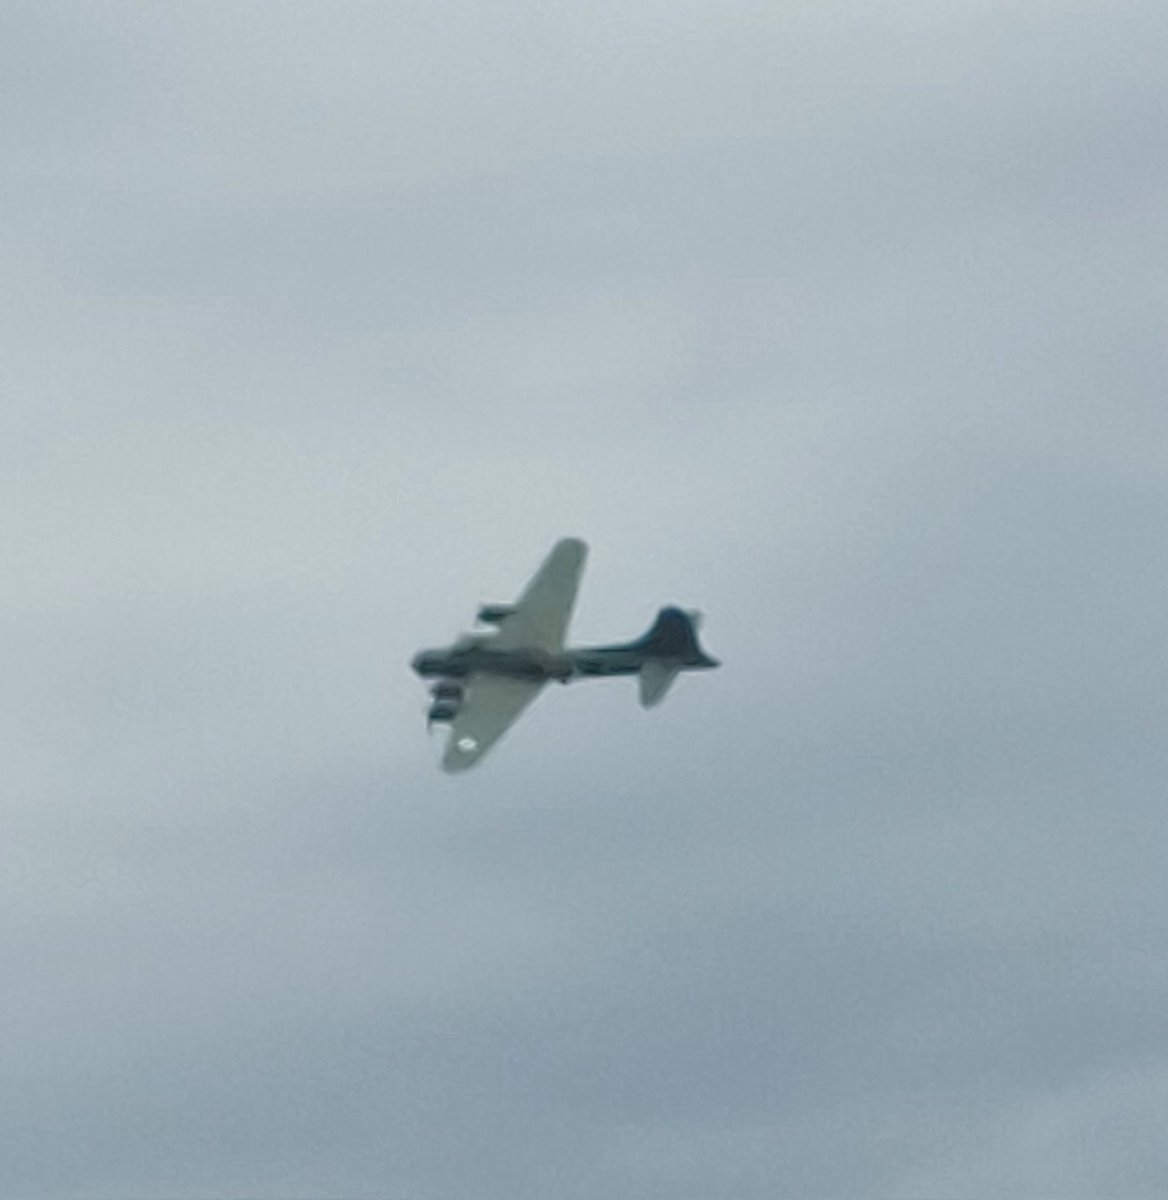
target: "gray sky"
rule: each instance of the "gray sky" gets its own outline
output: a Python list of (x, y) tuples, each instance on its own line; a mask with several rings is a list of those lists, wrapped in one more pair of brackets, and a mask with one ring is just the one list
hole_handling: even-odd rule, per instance
[[(1168, 1187), (1165, 618), (1168, 24), (1161, 4), (589, 2), (75, 4), (8, 0), (3, 16), (1, 533), (3, 548), (0, 1197), (83, 1200), (505, 1200), (609, 1196), (629, 1200), (1160, 1198)], [(438, 772), (409, 655), (458, 632), (480, 600), (509, 600), (558, 535), (593, 545), (573, 632), (583, 642), (636, 634), (663, 601), (701, 607), (721, 672), (682, 680), (663, 708), (645, 714), (624, 681), (548, 693), (478, 772), (452, 781)]]

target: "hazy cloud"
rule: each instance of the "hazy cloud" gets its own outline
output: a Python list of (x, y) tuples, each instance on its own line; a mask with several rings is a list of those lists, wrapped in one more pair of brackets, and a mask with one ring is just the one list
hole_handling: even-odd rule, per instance
[[(4, 745), (0, 1192), (15, 1197), (665, 1197), (866, 1196), (878, 1200), (1162, 1195), (1166, 1055), (1163, 532), (1168, 514), (1164, 331), (1165, 21), (1154, 6), (844, 5), (295, 4), (184, 7), (10, 3), (6, 20), (3, 356)], [(409, 655), (454, 634), (480, 600), (508, 600), (558, 535), (593, 543), (574, 631), (583, 642), (634, 633), (664, 601), (703, 607), (721, 671), (680, 684), (662, 711), (644, 715), (620, 682), (549, 693), (479, 772), (454, 782), (436, 772)]]

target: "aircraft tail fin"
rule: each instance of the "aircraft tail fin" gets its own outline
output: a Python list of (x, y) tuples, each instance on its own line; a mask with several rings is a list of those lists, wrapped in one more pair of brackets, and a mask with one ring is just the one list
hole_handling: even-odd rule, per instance
[(641, 706), (645, 708), (653, 707), (663, 699), (680, 671), (681, 663), (650, 659), (642, 664), (639, 674), (639, 693)]
[(660, 610), (651, 629), (634, 645), (643, 652), (655, 658), (670, 660), (687, 667), (716, 667), (719, 663), (704, 652), (698, 640), (697, 629), (698, 614), (692, 614), (676, 607), (667, 607)]

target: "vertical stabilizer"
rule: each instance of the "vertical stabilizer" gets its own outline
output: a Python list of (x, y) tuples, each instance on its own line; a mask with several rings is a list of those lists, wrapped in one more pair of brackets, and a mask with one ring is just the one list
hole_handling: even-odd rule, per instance
[(653, 707), (663, 699), (680, 670), (681, 663), (650, 659), (642, 664), (639, 674), (639, 683), (640, 702), (643, 708)]
[(690, 613), (671, 605), (660, 610), (653, 625), (645, 635), (631, 645), (654, 658), (678, 663), (685, 667), (716, 667), (719, 663), (707, 655), (701, 647), (697, 635), (697, 624), (701, 614)]

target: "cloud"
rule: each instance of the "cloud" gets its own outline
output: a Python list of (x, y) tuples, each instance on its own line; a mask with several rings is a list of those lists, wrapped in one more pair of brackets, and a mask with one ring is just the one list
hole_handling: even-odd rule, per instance
[[(1101, 17), (1055, 5), (892, 5), (876, 22), (846, 6), (596, 5), (583, 9), (301, 3), (146, 12), (134, 6), (15, 5), (5, 263), (3, 467), (5, 831), (0, 960), (8, 996), (0, 1178), (9, 1193), (51, 1196), (729, 1196), (1154, 1195), (1165, 1173), (1152, 1115), (1162, 1107), (1163, 454), (1160, 226), (1163, 24), (1146, 5)], [(434, 771), (410, 654), (454, 634), (479, 601), (513, 596), (553, 538), (571, 533), (594, 548), (573, 629), (582, 642), (635, 633), (664, 601), (704, 607), (721, 671), (681, 682), (661, 712), (643, 713), (620, 681), (547, 694), (476, 774), (455, 783)]]

